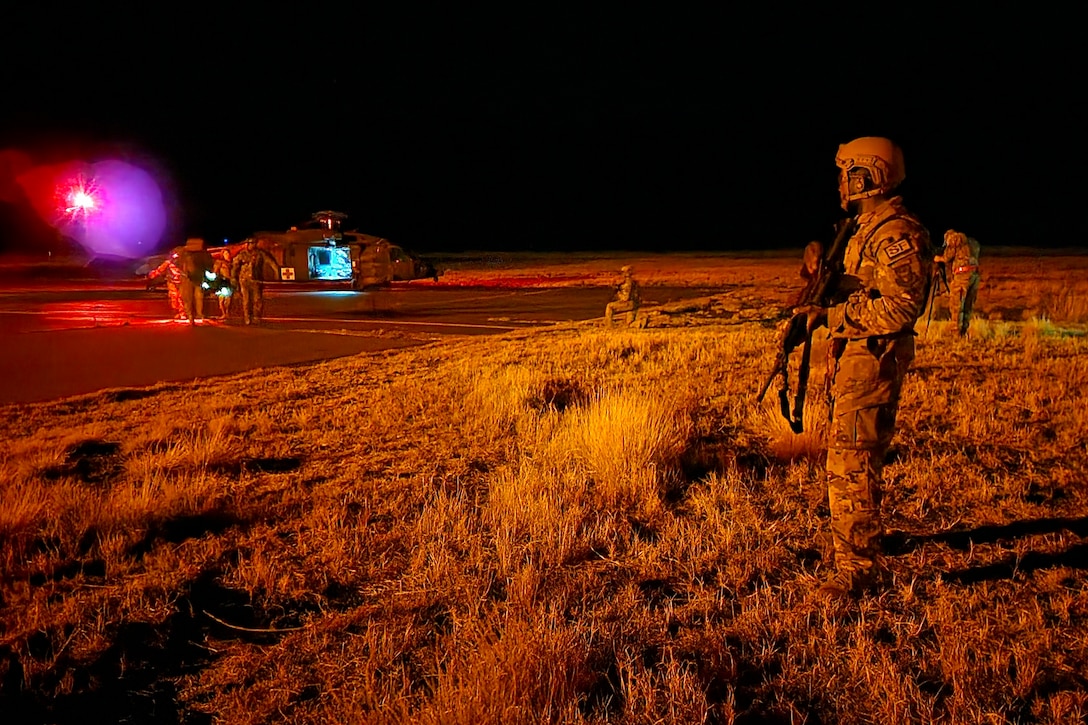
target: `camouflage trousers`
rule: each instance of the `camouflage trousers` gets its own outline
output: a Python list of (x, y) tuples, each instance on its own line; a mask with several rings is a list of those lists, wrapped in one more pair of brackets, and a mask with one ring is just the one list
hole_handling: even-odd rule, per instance
[(884, 457), (894, 433), (897, 403), (889, 403), (834, 415), (829, 433), (829, 445), (826, 464), (828, 494), (836, 569), (856, 579), (867, 579), (876, 574), (880, 566), (883, 527), (881, 519), (881, 488)]
[(186, 312), (179, 287), (177, 283), (167, 281), (167, 292), (170, 305), (175, 317), (182, 317), (186, 316)]
[(976, 272), (968, 274), (955, 274), (949, 285), (949, 296), (948, 301), (950, 317), (957, 325), (957, 332), (961, 337), (966, 334), (969, 326), (980, 283), (980, 275)]
[(627, 300), (625, 301), (615, 301), (607, 303), (605, 312), (606, 324), (610, 326), (613, 324), (614, 317), (616, 313), (626, 313), (626, 322), (629, 326), (635, 323), (638, 313), (639, 306), (632, 301)]
[(239, 283), (239, 290), (241, 298), (243, 323), (248, 324), (259, 322), (263, 313), (263, 290), (260, 281), (241, 279)]
[(194, 283), (186, 277), (183, 277), (179, 285), (180, 295), (185, 308), (185, 312), (190, 322), (195, 324), (195, 319), (203, 319), (203, 314), (204, 292), (200, 286)]

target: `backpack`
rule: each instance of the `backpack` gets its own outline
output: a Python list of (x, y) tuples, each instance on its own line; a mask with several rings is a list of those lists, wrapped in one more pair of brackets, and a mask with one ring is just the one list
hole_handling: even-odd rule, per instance
[(209, 253), (205, 252), (196, 252), (191, 250), (187, 250), (181, 253), (179, 260), (179, 266), (185, 276), (195, 285), (200, 286), (206, 279), (205, 273), (211, 270), (214, 261)]

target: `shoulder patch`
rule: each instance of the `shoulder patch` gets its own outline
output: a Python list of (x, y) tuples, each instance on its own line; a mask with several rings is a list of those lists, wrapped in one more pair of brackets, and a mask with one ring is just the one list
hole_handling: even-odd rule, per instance
[(911, 253), (915, 250), (915, 246), (910, 239), (902, 239), (893, 243), (881, 247), (878, 252), (878, 255), (884, 263), (891, 263), (898, 259)]

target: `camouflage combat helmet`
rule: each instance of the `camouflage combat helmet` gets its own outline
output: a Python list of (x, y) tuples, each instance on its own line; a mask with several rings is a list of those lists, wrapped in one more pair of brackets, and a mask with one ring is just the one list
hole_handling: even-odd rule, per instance
[(949, 228), (944, 235), (944, 244), (947, 246), (964, 241), (961, 237), (965, 238), (966, 235)]
[(839, 146), (836, 163), (839, 168), (839, 191), (843, 209), (847, 209), (850, 202), (888, 193), (899, 185), (905, 177), (905, 169), (902, 151), (893, 141), (882, 137), (862, 137)]

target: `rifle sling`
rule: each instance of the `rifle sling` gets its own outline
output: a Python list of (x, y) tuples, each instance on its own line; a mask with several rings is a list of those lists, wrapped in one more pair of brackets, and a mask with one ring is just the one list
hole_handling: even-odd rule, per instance
[(804, 340), (798, 376), (798, 384), (794, 402), (792, 418), (787, 417), (792, 430), (796, 433), (801, 433), (803, 429), (803, 413), (811, 362), (811, 333)]
[(781, 383), (778, 391), (781, 416), (789, 423), (791, 430), (795, 433), (803, 433), (803, 413), (811, 362), (811, 334), (807, 334), (802, 344), (802, 351), (798, 374), (798, 385), (796, 394), (793, 401), (792, 412), (790, 403), (788, 367), (784, 366), (780, 373)]

